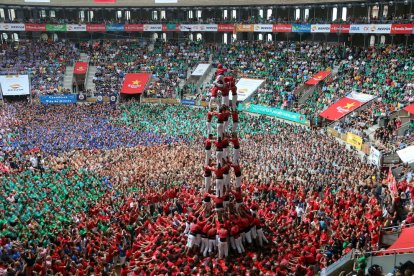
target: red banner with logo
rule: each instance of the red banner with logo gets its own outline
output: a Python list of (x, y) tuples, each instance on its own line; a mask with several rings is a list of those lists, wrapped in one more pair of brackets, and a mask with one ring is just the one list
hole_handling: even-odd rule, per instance
[(46, 31), (46, 24), (36, 24), (26, 23), (25, 26), (25, 31)]
[(151, 74), (147, 73), (130, 73), (125, 76), (125, 77), (121, 91), (121, 93), (128, 94), (140, 94), (144, 91), (147, 84), (151, 77)]
[(320, 116), (325, 118), (329, 120), (335, 121), (343, 117), (354, 110), (361, 106), (364, 103), (357, 100), (350, 98), (346, 97), (341, 99), (329, 107), (321, 113), (320, 112)]
[(391, 34), (412, 34), (414, 26), (414, 24), (392, 24), (391, 27)]
[(234, 24), (218, 24), (217, 31), (220, 32), (233, 32), (235, 31), (235, 27)]
[(86, 62), (76, 62), (74, 69), (74, 74), (77, 75), (85, 75), (87, 72), (88, 67), (88, 63)]
[(306, 84), (311, 85), (315, 85), (317, 84), (331, 74), (331, 71), (320, 71), (307, 81), (306, 80)]
[(124, 26), (124, 30), (127, 32), (143, 32), (144, 30), (144, 24), (125, 24)]
[(288, 33), (292, 32), (292, 25), (290, 24), (273, 24), (273, 30), (271, 31), (278, 33)]
[(86, 27), (87, 32), (105, 32), (106, 30), (106, 26), (103, 24), (87, 24)]
[(350, 31), (350, 24), (330, 24), (330, 32), (333, 33), (349, 33)]

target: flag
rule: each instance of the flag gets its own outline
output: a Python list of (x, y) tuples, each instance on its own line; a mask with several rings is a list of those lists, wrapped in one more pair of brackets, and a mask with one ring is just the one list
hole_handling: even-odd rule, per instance
[(121, 93), (128, 94), (139, 94), (143, 93), (148, 82), (150, 80), (151, 74), (147, 73), (130, 73), (125, 76), (125, 77), (121, 91)]
[(367, 102), (375, 98), (374, 96), (362, 93), (352, 92), (347, 96), (341, 99), (335, 103), (319, 114), (320, 116), (332, 121), (338, 120), (361, 106)]
[(76, 62), (74, 69), (74, 74), (77, 75), (85, 75), (87, 71), (88, 65), (88, 63), (86, 62)]
[(306, 84), (311, 85), (315, 85), (317, 84), (331, 74), (331, 71), (320, 71), (307, 81), (306, 80)]

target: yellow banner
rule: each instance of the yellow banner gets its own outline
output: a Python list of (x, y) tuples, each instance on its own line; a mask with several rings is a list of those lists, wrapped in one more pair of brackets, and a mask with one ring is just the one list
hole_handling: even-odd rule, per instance
[(235, 27), (236, 32), (254, 32), (254, 24), (236, 24)]
[(348, 132), (346, 136), (346, 140), (345, 141), (355, 147), (356, 149), (361, 150), (362, 148), (363, 143), (363, 139), (361, 137), (350, 132)]

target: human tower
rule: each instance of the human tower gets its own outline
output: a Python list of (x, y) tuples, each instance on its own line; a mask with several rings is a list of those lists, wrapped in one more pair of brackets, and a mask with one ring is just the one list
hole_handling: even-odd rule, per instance
[[(204, 181), (202, 206), (192, 214), (188, 216), (185, 233), (188, 237), (187, 244), (187, 254), (198, 250), (204, 256), (213, 255), (217, 250), (219, 259), (228, 257), (229, 247), (239, 254), (245, 253), (245, 247), (256, 245), (263, 246), (263, 242), (269, 243), (264, 235), (261, 222), (256, 215), (255, 206), (245, 206), (243, 202), (243, 194), (241, 189), (242, 173), (240, 159), (240, 146), (238, 138), (238, 124), (239, 118), (237, 109), (237, 94), (236, 79), (232, 76), (225, 76), (226, 70), (220, 63), (217, 68), (215, 81), (211, 90), (209, 109), (207, 116), (207, 136), (204, 142), (205, 150)], [(212, 121), (217, 117), (217, 130), (215, 137), (212, 132)], [(229, 93), (233, 93), (230, 107)], [(215, 149), (215, 159), (212, 153), (213, 144)], [(229, 126), (230, 116), (233, 124)], [(230, 174), (234, 172), (234, 177)]]

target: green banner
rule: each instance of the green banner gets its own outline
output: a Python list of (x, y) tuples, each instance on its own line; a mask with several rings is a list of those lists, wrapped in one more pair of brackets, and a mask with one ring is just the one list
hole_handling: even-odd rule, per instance
[(171, 24), (166, 24), (166, 29), (169, 30), (176, 30), (177, 27), (176, 24), (175, 24), (169, 23)]
[(55, 32), (66, 32), (67, 30), (66, 24), (46, 24), (46, 31)]
[(247, 103), (248, 104), (243, 104), (243, 111), (265, 115), (271, 116), (291, 121), (303, 124), (306, 124), (306, 116), (298, 113), (292, 112), (286, 110), (280, 109), (264, 106)]

